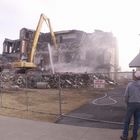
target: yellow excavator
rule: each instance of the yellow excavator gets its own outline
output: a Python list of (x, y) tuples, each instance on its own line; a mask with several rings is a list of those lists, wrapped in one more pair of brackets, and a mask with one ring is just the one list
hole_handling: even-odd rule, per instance
[(39, 37), (40, 33), (40, 31), (42, 27), (43, 22), (47, 22), (46, 23), (48, 26), (52, 39), (53, 43), (56, 49), (57, 47), (57, 45), (55, 35), (53, 31), (51, 26), (50, 19), (43, 14), (41, 14), (40, 17), (38, 24), (36, 28), (35, 33), (33, 40), (32, 46), (31, 48), (31, 52), (29, 54), (29, 58), (25, 60), (26, 59), (21, 59), (18, 61), (12, 63), (12, 67), (17, 68), (26, 69), (30, 69), (35, 68), (37, 67), (35, 63), (34, 62), (34, 58), (36, 50)]

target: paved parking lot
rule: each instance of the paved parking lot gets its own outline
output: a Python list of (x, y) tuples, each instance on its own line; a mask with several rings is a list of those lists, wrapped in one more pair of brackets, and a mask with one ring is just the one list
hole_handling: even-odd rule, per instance
[[(61, 120), (56, 123), (63, 124), (67, 124), (71, 125), (88, 127), (101, 128), (122, 129), (122, 126), (125, 113), (125, 108), (126, 106), (123, 99), (123, 96), (125, 88), (116, 88), (116, 89), (108, 91), (107, 96), (104, 98), (100, 97), (99, 100), (96, 100), (96, 104), (93, 104), (93, 101), (88, 103), (89, 104), (84, 105), (68, 114), (65, 116), (63, 116)], [(114, 99), (115, 103), (114, 105), (113, 101)]]

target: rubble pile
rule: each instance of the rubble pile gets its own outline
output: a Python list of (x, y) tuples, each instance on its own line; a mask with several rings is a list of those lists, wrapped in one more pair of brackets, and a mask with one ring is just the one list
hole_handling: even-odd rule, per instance
[(106, 84), (110, 84), (114, 85), (117, 84), (106, 76), (97, 74), (90, 73), (78, 73), (80, 74), (74, 73), (58, 73), (54, 74), (39, 74), (35, 76), (36, 75), (27, 75), (23, 74), (15, 75), (11, 74), (8, 78), (8, 74), (5, 76), (2, 75), (4, 74), (0, 75), (4, 77), (1, 79), (1, 83), (3, 83), (3, 86), (6, 87), (15, 86), (15, 85), (20, 87), (21, 88), (26, 88), (24, 87), (33, 88), (42, 88), (42, 87), (38, 86), (39, 84), (44, 85), (43, 88), (54, 88), (59, 88), (59, 86), (62, 88), (80, 88), (93, 87), (94, 85), (94, 80), (97, 79), (104, 79), (106, 82)]
[(6, 89), (11, 88), (12, 84), (13, 86), (14, 84), (15, 79), (14, 81), (15, 78), (15, 74), (11, 72), (5, 71), (3, 72), (1, 72), (0, 75), (0, 87)]
[(37, 83), (40, 82), (44, 82), (45, 85), (46, 83), (46, 88), (58, 88), (60, 86), (62, 88), (80, 88), (93, 87), (94, 85), (94, 80), (97, 79), (104, 79), (106, 82), (106, 84), (116, 85), (117, 84), (106, 76), (100, 74), (86, 73), (71, 73), (65, 72), (67, 73), (60, 73), (45, 75), (35, 76), (37, 77), (32, 76), (28, 77), (28, 86), (32, 88), (37, 88)]
[[(38, 81), (39, 82), (45, 82), (46, 84), (46, 88), (58, 88), (59, 86), (63, 88), (80, 88), (87, 87), (93, 85), (93, 80), (95, 76), (93, 74), (89, 74), (85, 73), (87, 74), (82, 73), (78, 74), (74, 73), (55, 73), (57, 74), (43, 75), (38, 77), (30, 76), (28, 79), (28, 83), (29, 81), (28, 85), (31, 87), (32, 87), (32, 84), (35, 88)], [(36, 84), (34, 84), (35, 82)]]
[[(1, 82), (1, 87), (4, 88), (10, 88), (14, 86), (18, 86), (20, 88), (27, 88), (25, 87), (32, 88), (60, 88), (58, 87), (65, 88), (80, 88), (93, 87), (94, 85), (94, 80), (100, 79), (104, 79), (106, 83), (106, 84), (115, 85), (116, 85), (116, 83), (106, 76), (102, 74), (84, 73), (67, 73), (69, 72), (64, 73), (46, 74), (42, 73), (38, 73), (37, 75), (34, 73), (30, 73), (26, 75), (24, 74), (15, 74), (11, 72), (3, 72), (0, 74)], [(40, 82), (41, 86), (38, 86)]]

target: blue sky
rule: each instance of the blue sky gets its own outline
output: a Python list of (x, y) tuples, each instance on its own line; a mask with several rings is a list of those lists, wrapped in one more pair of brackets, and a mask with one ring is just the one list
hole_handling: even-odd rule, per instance
[[(1, 0), (0, 3), (0, 52), (2, 52), (2, 44), (5, 38), (15, 39), (19, 38), (19, 30), (24, 27), (28, 28), (35, 29), (41, 13), (43, 13), (49, 17), (51, 21), (54, 31), (64, 30), (77, 29), (82, 30), (88, 32), (94, 32), (95, 29), (100, 29), (100, 30), (112, 32), (116, 37), (118, 41), (119, 53), (119, 63), (123, 70), (132, 70), (128, 68), (129, 62), (139, 53), (140, 47), (140, 20), (139, 16), (140, 10), (139, 6), (140, 4), (139, 0), (10, 0), (12, 1), (6, 0)], [(49, 31), (44, 25), (43, 30), (45, 32)]]

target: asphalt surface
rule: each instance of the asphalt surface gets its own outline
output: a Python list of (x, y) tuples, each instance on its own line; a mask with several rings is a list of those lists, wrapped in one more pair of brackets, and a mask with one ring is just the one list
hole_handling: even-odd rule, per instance
[(69, 125), (59, 124), (50, 123), (37, 121), (28, 120), (9, 117), (0, 116), (0, 140), (94, 140), (118, 140), (121, 133), (121, 130), (107, 129), (99, 128), (81, 127)]
[(123, 125), (124, 116), (125, 116), (126, 107), (123, 97), (125, 88), (119, 87), (112, 90), (111, 90), (106, 93), (105, 92), (105, 96), (88, 103), (89, 104), (84, 105), (77, 109), (73, 111), (68, 114), (62, 115), (62, 118), (56, 123), (60, 124), (64, 124), (80, 126), (85, 127), (102, 128), (121, 129), (122, 129)]

